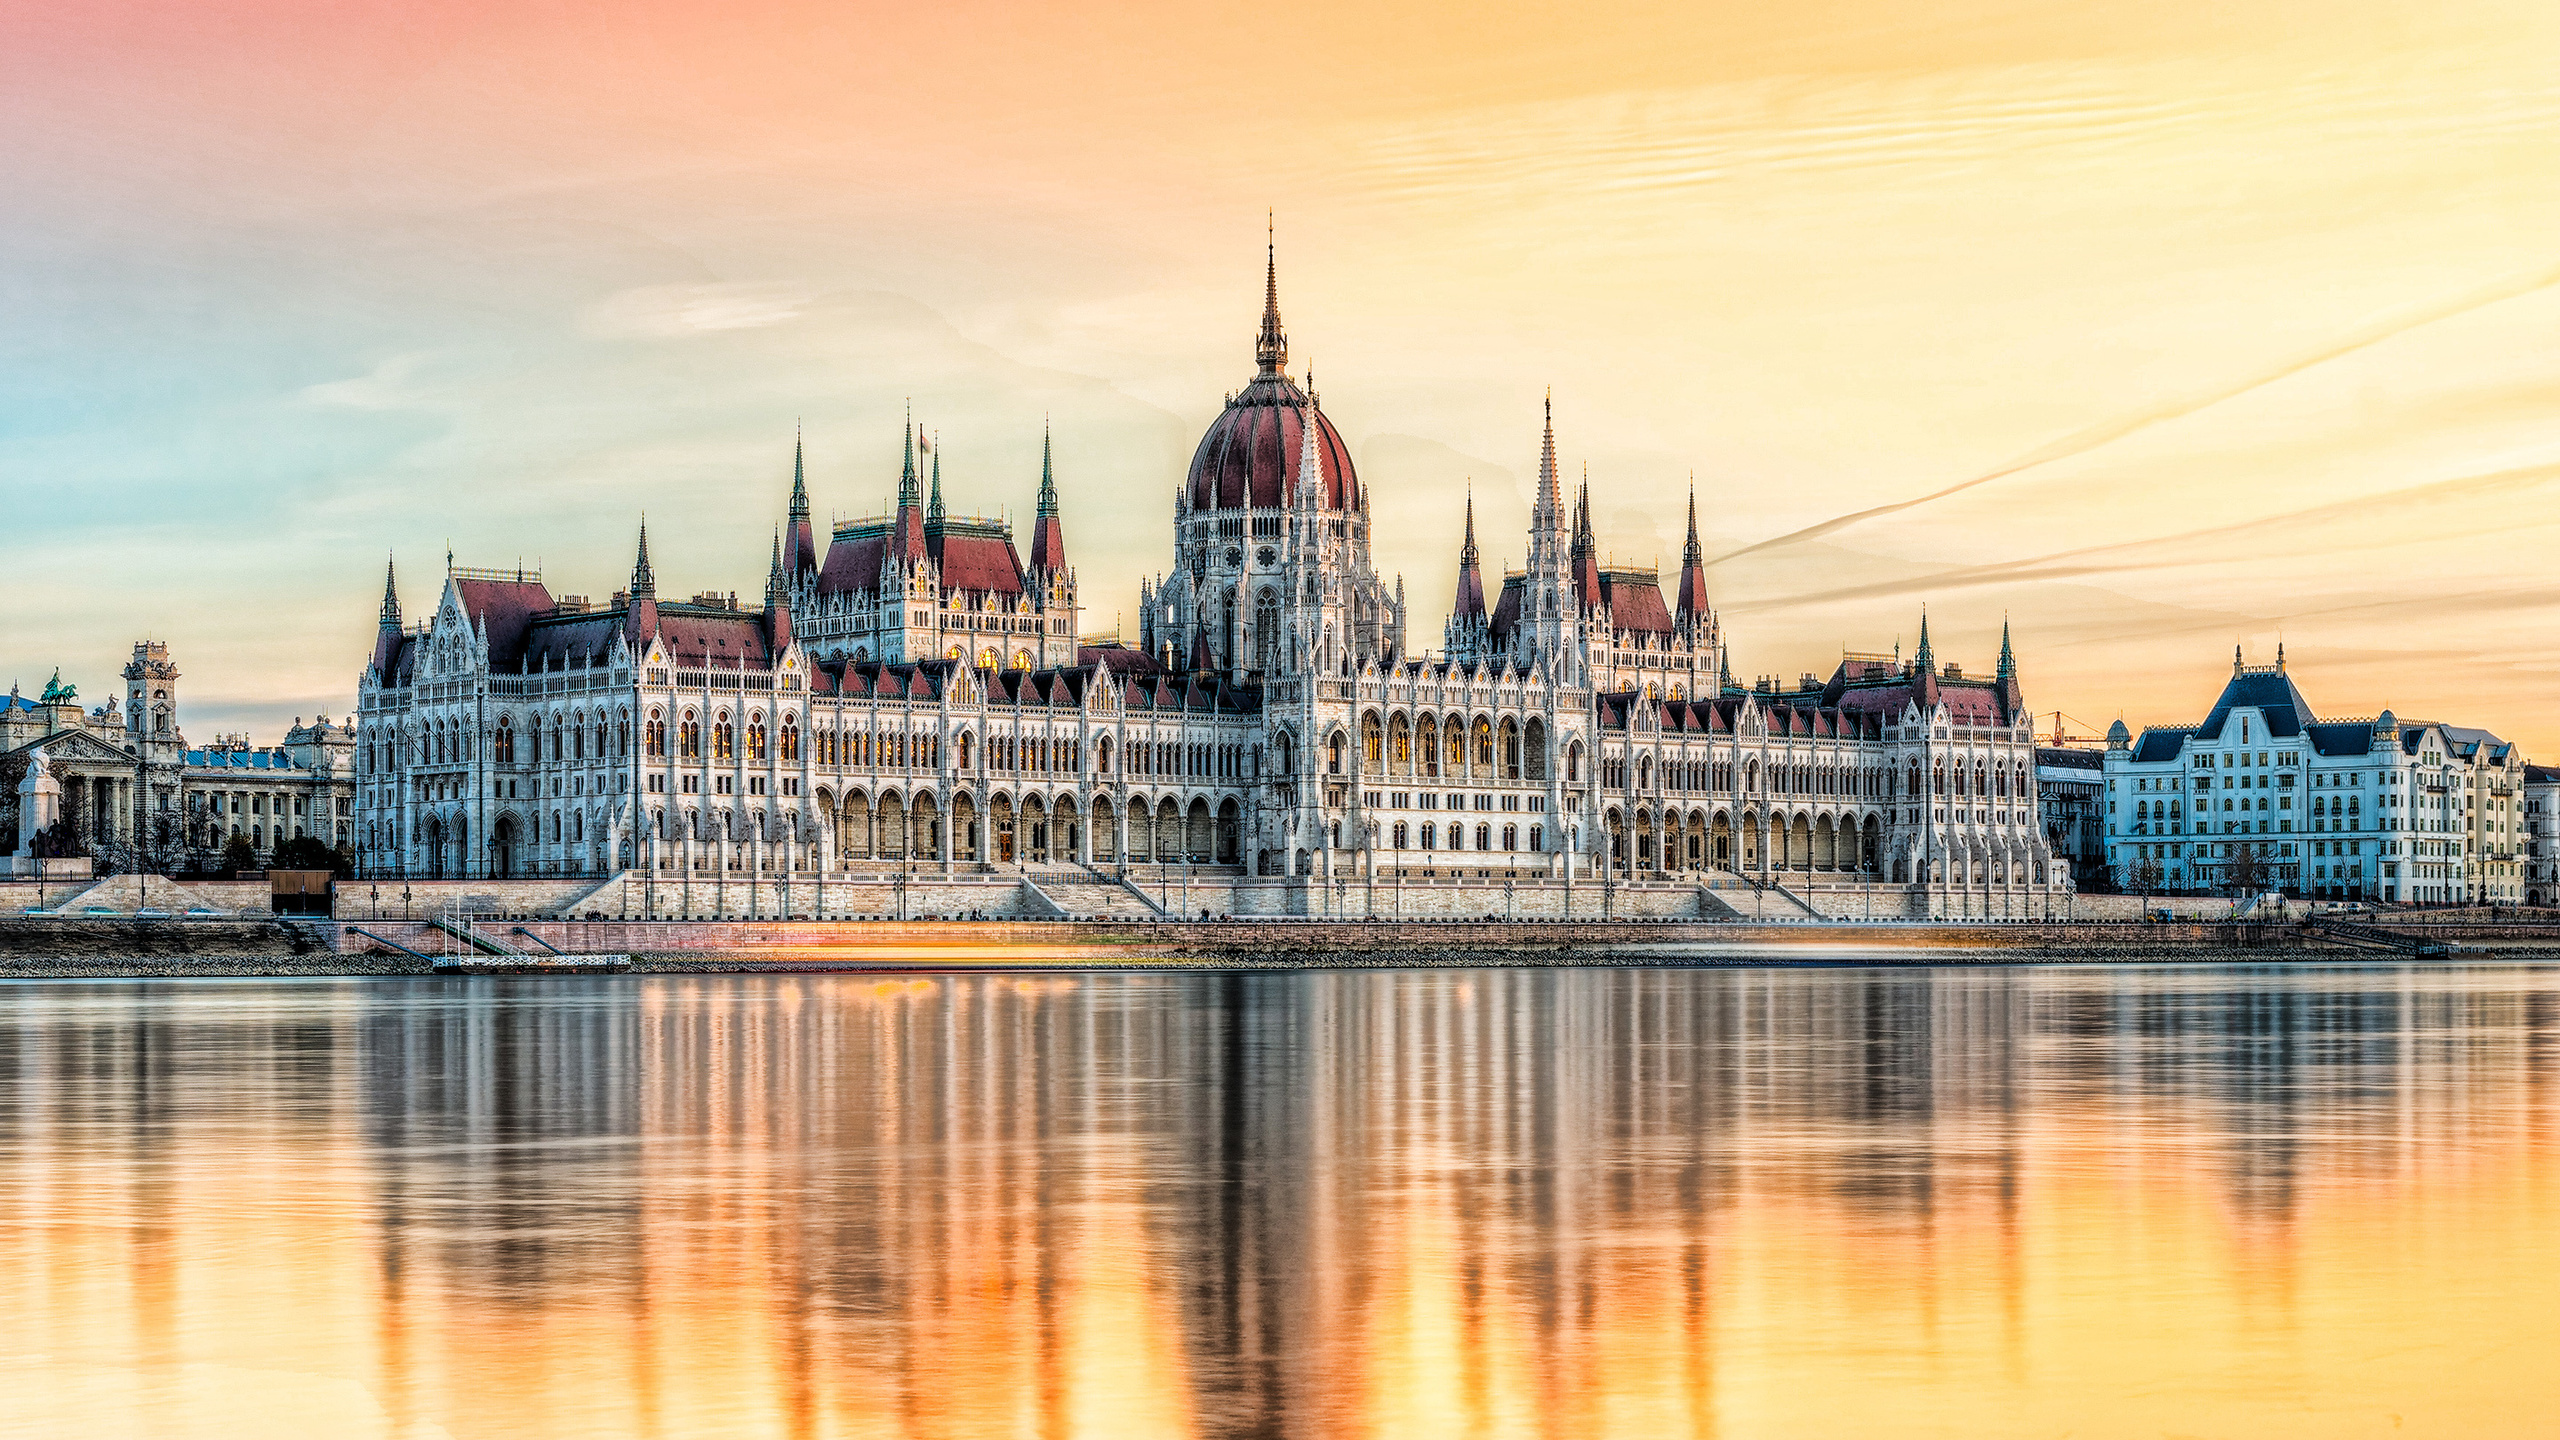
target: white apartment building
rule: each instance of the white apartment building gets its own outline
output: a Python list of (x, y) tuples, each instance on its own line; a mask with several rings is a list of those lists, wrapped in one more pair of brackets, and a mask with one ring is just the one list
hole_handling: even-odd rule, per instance
[(2261, 862), (2265, 886), (2305, 897), (2411, 903), (2521, 903), (2526, 887), (2522, 758), (2514, 746), (2483, 730), (2399, 719), (2388, 709), (2372, 719), (2320, 720), (2290, 679), (2280, 649), (2275, 666), (2248, 666), (2235, 648), (2233, 674), (2203, 723), (2149, 728), (2136, 739), (2120, 721), (2109, 734), (2105, 820), (2109, 866), (2121, 881), (2156, 864), (2164, 889), (2213, 890), (2232, 884), (2234, 862), (2246, 851)]

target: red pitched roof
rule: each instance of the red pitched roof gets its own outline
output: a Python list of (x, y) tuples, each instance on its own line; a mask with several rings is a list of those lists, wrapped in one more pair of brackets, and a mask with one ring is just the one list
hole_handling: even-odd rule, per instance
[(1601, 582), (1611, 610), (1611, 623), (1616, 630), (1666, 634), (1673, 630), (1673, 623), (1656, 579), (1642, 572), (1608, 571), (1601, 574)]
[(872, 591), (878, 586), (886, 543), (886, 536), (876, 532), (853, 537), (837, 537), (831, 541), (817, 582), (821, 594), (834, 594)]
[(678, 664), (709, 665), (721, 668), (770, 668), (772, 658), (760, 614), (741, 612), (712, 612), (692, 606), (660, 605), (657, 636)]
[(1010, 538), (973, 535), (949, 535), (941, 539), (938, 558), (942, 585), (947, 589), (1015, 595), (1023, 593), (1022, 569)]
[(535, 615), (554, 609), (555, 601), (540, 581), (511, 581), (457, 578), (452, 581), (465, 614), (486, 631), (492, 670), (514, 670), (520, 661), (524, 636)]

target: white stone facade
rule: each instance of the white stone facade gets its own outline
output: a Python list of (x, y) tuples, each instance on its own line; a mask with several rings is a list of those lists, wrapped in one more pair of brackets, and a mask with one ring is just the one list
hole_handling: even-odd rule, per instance
[(1437, 655), (1414, 650), (1404, 590), (1371, 567), (1368, 495), (1316, 397), (1287, 374), (1274, 290), (1268, 294), (1256, 380), (1228, 401), (1176, 496), (1173, 568), (1145, 586), (1135, 644), (1082, 641), (1053, 475), (1047, 469), (1028, 562), (1002, 527), (944, 516), (937, 454), (927, 503), (911, 448), (895, 515), (838, 529), (821, 557), (809, 532), (805, 469), (796, 464), (789, 518), (759, 611), (711, 595), (660, 603), (644, 534), (631, 584), (604, 607), (557, 597), (526, 572), (450, 570), (429, 623), (403, 629), (394, 593), (361, 688), (359, 843), (367, 874), (421, 877), (591, 877), (653, 913), (737, 913), (770, 905), (830, 909), (819, 886), (896, 872), (927, 879), (1007, 867), (1179, 867), (1235, 908), (1288, 913), (1482, 913), (1483, 886), (1505, 885), (1513, 913), (1562, 913), (1541, 887), (1669, 885), (1658, 905), (1700, 914), (1699, 886), (1717, 874), (1763, 890), (1887, 889), (1879, 914), (2024, 913), (2068, 888), (2037, 823), (2034, 741), (2008, 646), (1989, 678), (1938, 665), (1926, 635), (1913, 659), (1856, 655), (1792, 688), (1731, 685), (1692, 527), (1674, 614), (1652, 573), (1598, 565), (1584, 508), (1568, 520), (1548, 424), (1527, 565), (1485, 606), (1468, 517), (1465, 584)]
[(2523, 760), (2515, 747), (2484, 731), (2395, 717), (2318, 720), (2279, 660), (2275, 666), (2247, 666), (2235, 652), (2233, 676), (2202, 725), (2149, 728), (2136, 740), (2120, 723), (2111, 734), (2106, 765), (2108, 862), (2128, 889), (2149, 873), (2167, 890), (2214, 890), (2230, 885), (2237, 850), (2249, 848), (2264, 871), (2264, 887), (2311, 898), (2430, 904), (2514, 904), (2525, 894)]

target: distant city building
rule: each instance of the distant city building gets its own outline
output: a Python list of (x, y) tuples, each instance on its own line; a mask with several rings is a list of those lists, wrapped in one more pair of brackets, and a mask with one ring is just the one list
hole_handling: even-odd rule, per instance
[(2007, 635), (1991, 676), (1939, 663), (1924, 624), (1915, 656), (1847, 655), (1829, 677), (1735, 686), (1706, 586), (1694, 504), (1674, 599), (1656, 571), (1601, 563), (1587, 493), (1565, 496), (1548, 416), (1524, 568), (1486, 586), (1469, 508), (1443, 654), (1422, 652), (1402, 588), (1372, 568), (1370, 494), (1311, 386), (1288, 374), (1274, 276), (1268, 274), (1254, 378), (1226, 400), (1174, 495), (1174, 564), (1141, 588), (1135, 639), (1079, 640), (1080, 605), (1046, 446), (1027, 560), (1004, 525), (945, 513), (940, 459), (909, 426), (894, 512), (839, 527), (820, 550), (799, 457), (759, 610), (710, 593), (661, 601), (644, 529), (629, 586), (602, 605), (554, 594), (531, 572), (449, 568), (428, 623), (407, 629), (388, 577), (377, 644), (360, 682), (359, 845), (367, 873), (421, 877), (608, 876), (624, 868), (701, 893), (853, 868), (1179, 863), (1297, 888), (1346, 880), (1499, 882), (1740, 874), (1800, 886), (1907, 887), (1894, 913), (2022, 913), (2061, 889), (2034, 805), (2033, 737)]
[(2560, 905), (2560, 768), (2528, 764), (2524, 773), (2523, 847), (2525, 858), (2525, 904), (2536, 906)]
[(2397, 718), (2390, 710), (2370, 719), (2320, 721), (2289, 678), (2280, 649), (2274, 666), (2248, 666), (2235, 649), (2233, 675), (2199, 725), (2153, 727), (2134, 738), (2120, 722), (2111, 730), (2105, 764), (2108, 862), (2120, 883), (2151, 865), (2167, 889), (2220, 890), (2255, 866), (2262, 886), (2314, 898), (2420, 903), (2516, 903), (2524, 896), (2523, 761), (2512, 745), (2482, 730)]
[(2056, 858), (2069, 863), (2074, 887), (2085, 892), (2114, 889), (2106, 848), (2105, 796), (2105, 752), (2095, 748), (2077, 748), (2055, 745), (2036, 749), (2038, 803), (2048, 848)]
[[(125, 694), (83, 714), (72, 689), (56, 680), (39, 700), (28, 701), (15, 688), (0, 709), (0, 759), (14, 775), (38, 751), (61, 788), (61, 813), (83, 842), (113, 869), (194, 870), (214, 862), (233, 835), (247, 840), (263, 857), (280, 841), (308, 836), (336, 848), (353, 843), (353, 730), (321, 716), (308, 725), (298, 719), (278, 746), (255, 747), (245, 735), (223, 735), (204, 747), (189, 748), (177, 721), (179, 673), (162, 641), (137, 642), (123, 674)], [(0, 786), (0, 845), (16, 845), (16, 796), (10, 787)]]

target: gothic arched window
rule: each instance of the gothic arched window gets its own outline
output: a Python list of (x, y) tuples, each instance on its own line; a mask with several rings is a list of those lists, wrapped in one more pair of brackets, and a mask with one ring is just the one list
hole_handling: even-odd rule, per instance
[(1279, 606), (1273, 588), (1265, 587), (1258, 594), (1255, 616), (1255, 667), (1268, 673), (1277, 668), (1279, 633)]

